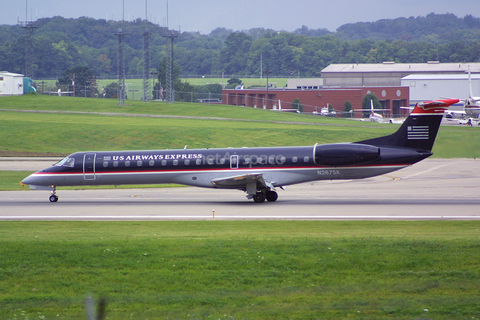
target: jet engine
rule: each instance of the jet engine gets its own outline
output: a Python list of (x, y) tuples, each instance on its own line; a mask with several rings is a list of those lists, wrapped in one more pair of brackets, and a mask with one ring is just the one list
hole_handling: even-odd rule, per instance
[(352, 143), (347, 143), (343, 144), (334, 144), (316, 145), (314, 149), (315, 158), (315, 162), (317, 165), (332, 166), (346, 166), (350, 165), (365, 164), (380, 159), (380, 148), (378, 147), (369, 145)]

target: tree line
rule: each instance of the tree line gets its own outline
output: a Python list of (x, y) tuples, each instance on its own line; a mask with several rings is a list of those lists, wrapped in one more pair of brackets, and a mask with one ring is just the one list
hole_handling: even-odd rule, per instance
[[(480, 58), (480, 19), (470, 15), (460, 18), (452, 14), (432, 14), (422, 17), (414, 17), (347, 24), (340, 27), (334, 33), (324, 29), (314, 30), (304, 26), (292, 32), (277, 31), (270, 29), (258, 28), (241, 31), (219, 28), (206, 35), (194, 32), (183, 32), (175, 39), (174, 58), (182, 76), (219, 75), (223, 73), (228, 77), (260, 76), (263, 72), (278, 77), (319, 77), (322, 69), (333, 63), (381, 63), (385, 61), (394, 61), (400, 63), (419, 63), (434, 60), (442, 62), (477, 62)], [(115, 78), (117, 74), (117, 39), (114, 33), (120, 28), (126, 32), (125, 41), (126, 75), (141, 75), (143, 71), (143, 33), (150, 33), (151, 65), (158, 72), (165, 57), (165, 28), (140, 19), (133, 21), (111, 21), (89, 18), (67, 19), (59, 17), (36, 20), (34, 43), (34, 66), (36, 78), (61, 78), (68, 68), (75, 66), (88, 66), (96, 77), (106, 77)], [(25, 53), (28, 33), (19, 26), (0, 25), (0, 69), (18, 73), (25, 73)]]

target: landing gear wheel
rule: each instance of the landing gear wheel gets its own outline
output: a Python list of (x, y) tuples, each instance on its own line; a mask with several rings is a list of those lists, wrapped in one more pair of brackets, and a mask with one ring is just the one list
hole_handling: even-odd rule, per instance
[(253, 197), (254, 202), (257, 203), (262, 203), (264, 202), (266, 198), (265, 193), (261, 192), (257, 192)]
[(273, 202), (277, 200), (278, 198), (278, 194), (274, 191), (267, 191), (266, 194), (266, 200), (270, 202)]
[(49, 197), (49, 201), (52, 202), (57, 202), (58, 200), (58, 196), (56, 195), (52, 195)]

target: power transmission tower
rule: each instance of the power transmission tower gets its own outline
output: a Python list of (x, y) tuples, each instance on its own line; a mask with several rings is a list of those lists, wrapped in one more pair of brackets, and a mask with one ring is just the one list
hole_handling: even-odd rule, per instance
[(119, 28), (117, 33), (114, 34), (118, 37), (117, 61), (117, 67), (118, 89), (117, 88), (118, 103), (120, 105), (125, 105), (125, 37), (126, 33), (124, 32), (122, 28)]
[(28, 21), (28, 0), (26, 0), (26, 17), (25, 21), (18, 21), (20, 26), (28, 31), (28, 34), (26, 46), (26, 58), (25, 56), (26, 65), (25, 76), (33, 79), (34, 75), (34, 56), (33, 52), (34, 34), (34, 30), (39, 27), (32, 21)]
[(34, 77), (34, 55), (33, 51), (34, 35), (34, 30), (38, 27), (35, 22), (29, 21), (19, 21), (20, 26), (25, 29), (27, 30), (28, 34), (26, 46), (26, 54), (25, 58), (26, 63), (25, 64), (26, 68), (25, 71), (25, 76), (33, 79)]
[(146, 102), (150, 101), (150, 83), (149, 79), (150, 71), (150, 52), (149, 41), (151, 33), (149, 32), (148, 28), (146, 28), (144, 33), (143, 34), (143, 101)]
[(173, 60), (174, 59), (173, 48), (174, 39), (180, 35), (176, 31), (167, 29), (163, 37), (167, 38), (166, 39), (166, 93), (165, 100), (170, 103), (174, 103), (175, 101), (174, 83)]

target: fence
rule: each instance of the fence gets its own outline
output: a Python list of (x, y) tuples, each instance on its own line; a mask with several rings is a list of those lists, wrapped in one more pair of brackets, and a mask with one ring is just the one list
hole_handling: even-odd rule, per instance
[[(117, 87), (97, 87), (74, 85), (76, 86), (50, 86), (46, 85), (42, 86), (37, 86), (37, 90), (38, 94), (65, 96), (69, 96), (91, 98), (117, 98)], [(213, 103), (222, 103), (222, 93), (216, 93), (206, 92), (202, 88), (203, 92), (175, 92), (175, 101)], [(143, 86), (130, 85), (126, 85), (126, 91), (125, 93), (126, 99), (135, 100), (143, 100)], [(165, 93), (163, 89), (158, 90), (150, 90), (150, 100), (165, 100)]]

